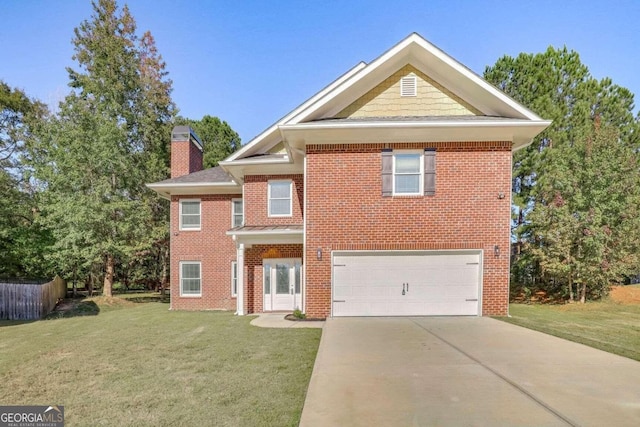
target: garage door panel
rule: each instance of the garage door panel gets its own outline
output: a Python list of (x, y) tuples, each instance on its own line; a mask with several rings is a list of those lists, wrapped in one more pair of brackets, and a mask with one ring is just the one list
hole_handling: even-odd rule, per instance
[(470, 253), (459, 252), (389, 253), (368, 252), (333, 256), (333, 316), (408, 316), (431, 315), (479, 315), (480, 263), (480, 252)]

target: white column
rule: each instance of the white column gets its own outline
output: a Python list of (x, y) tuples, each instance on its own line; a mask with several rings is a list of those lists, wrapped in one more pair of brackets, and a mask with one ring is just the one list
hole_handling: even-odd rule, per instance
[(237, 243), (237, 256), (236, 260), (237, 264), (237, 308), (236, 315), (245, 315), (244, 304), (245, 297), (244, 286), (245, 283), (244, 278), (244, 255), (245, 247), (243, 243)]

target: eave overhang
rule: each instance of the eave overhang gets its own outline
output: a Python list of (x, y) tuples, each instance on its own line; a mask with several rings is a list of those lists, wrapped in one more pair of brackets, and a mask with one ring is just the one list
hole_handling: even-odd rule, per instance
[(236, 243), (241, 243), (248, 247), (255, 244), (302, 244), (304, 241), (304, 231), (302, 225), (293, 225), (289, 226), (284, 225), (280, 226), (253, 226), (237, 227), (226, 232), (227, 235), (231, 236)]
[(471, 142), (482, 141), (513, 141), (512, 151), (516, 151), (530, 144), (533, 138), (549, 126), (552, 122), (547, 120), (513, 119), (500, 118), (495, 120), (453, 120), (403, 121), (364, 121), (360, 122), (348, 121), (343, 122), (337, 121), (299, 123), (279, 126), (282, 138), (288, 142), (292, 148), (301, 148), (308, 144), (362, 143), (385, 142), (436, 142), (467, 141)]
[[(293, 153), (293, 156), (287, 156), (281, 159), (258, 160), (251, 158), (247, 159), (229, 160), (220, 162), (219, 165), (235, 180), (239, 182), (244, 182), (244, 176), (247, 174), (251, 175), (258, 174), (264, 175), (279, 174), (303, 174), (302, 158), (300, 153)], [(299, 156), (298, 161), (291, 160)]]
[(169, 200), (172, 195), (186, 195), (209, 194), (242, 194), (242, 186), (234, 182), (217, 183), (205, 182), (195, 182), (193, 183), (165, 183), (167, 184), (158, 183), (146, 184), (147, 187), (157, 192), (162, 197)]

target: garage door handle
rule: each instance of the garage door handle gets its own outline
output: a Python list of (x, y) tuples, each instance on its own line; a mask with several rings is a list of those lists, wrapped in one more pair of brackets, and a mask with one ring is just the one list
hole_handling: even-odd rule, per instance
[(333, 300), (333, 302), (346, 302), (346, 300)]
[(467, 299), (464, 301), (471, 301), (469, 302), (473, 301), (477, 302), (478, 301), (477, 297), (476, 299)]

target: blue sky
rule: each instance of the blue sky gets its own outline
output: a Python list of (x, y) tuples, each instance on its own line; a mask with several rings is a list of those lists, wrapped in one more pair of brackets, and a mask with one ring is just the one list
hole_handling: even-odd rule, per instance
[[(542, 52), (549, 46), (570, 48), (578, 52), (595, 77), (611, 77), (614, 83), (628, 88), (640, 97), (640, 1), (454, 1), (358, 1), (277, 1), (131, 0), (126, 2), (138, 24), (139, 33), (150, 30), (165, 61), (174, 87), (173, 98), (183, 116), (199, 119), (206, 113), (226, 120), (246, 142), (360, 61), (371, 61), (412, 32), (418, 33), (479, 74), (501, 56)], [(0, 0), (0, 44), (1, 48), (0, 79), (45, 102), (56, 104), (68, 92), (66, 66), (75, 66), (71, 58), (73, 30), (82, 20), (90, 18), (92, 11), (90, 0)]]

